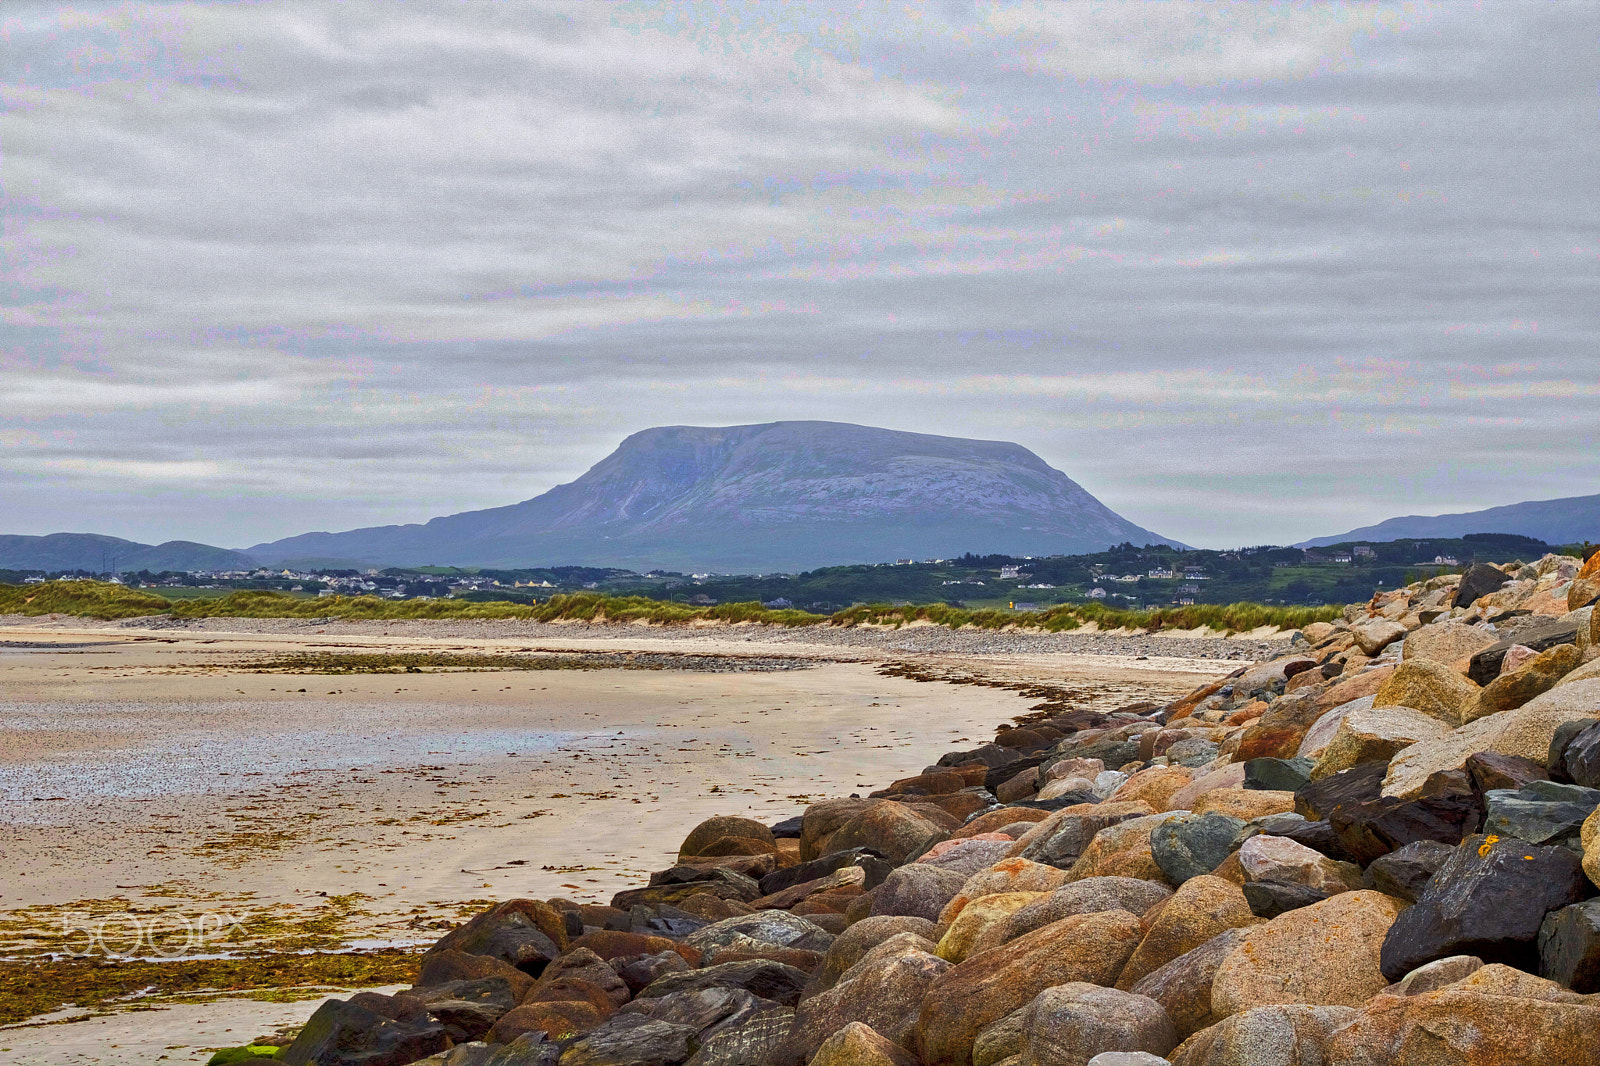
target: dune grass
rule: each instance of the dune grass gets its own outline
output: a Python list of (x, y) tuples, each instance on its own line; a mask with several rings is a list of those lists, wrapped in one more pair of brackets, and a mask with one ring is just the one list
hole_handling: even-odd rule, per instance
[(1206, 627), (1225, 633), (1243, 632), (1267, 625), (1290, 629), (1340, 617), (1341, 607), (1292, 607), (1249, 603), (1192, 605), (1133, 611), (1096, 604), (1060, 605), (1041, 612), (963, 609), (941, 604), (898, 606), (878, 604), (850, 608), (828, 616), (795, 609), (770, 610), (754, 602), (699, 607), (636, 596), (620, 597), (591, 592), (557, 595), (537, 604), (452, 600), (389, 600), (371, 596), (299, 598), (273, 591), (239, 590), (215, 598), (174, 600), (146, 591), (93, 581), (61, 581), (22, 586), (0, 585), (0, 613), (27, 615), (61, 614), (111, 620), (158, 615), (180, 618), (226, 617), (373, 620), (437, 619), (442, 620), (514, 619), (535, 622), (578, 621), (680, 625), (694, 623), (756, 623), (789, 627), (825, 624), (846, 627), (859, 625), (898, 626), (920, 621), (956, 628), (1000, 629), (1008, 626), (1057, 632), (1074, 630), (1092, 622), (1100, 629), (1125, 628), (1152, 631)]

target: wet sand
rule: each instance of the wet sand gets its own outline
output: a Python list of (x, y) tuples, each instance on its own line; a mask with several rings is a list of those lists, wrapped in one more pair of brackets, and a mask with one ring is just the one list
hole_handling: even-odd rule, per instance
[[(311, 944), (305, 930), (316, 927), (320, 946), (431, 943), (444, 923), (489, 901), (526, 896), (603, 900), (670, 862), (686, 830), (713, 813), (744, 813), (771, 822), (800, 812), (812, 799), (868, 791), (915, 772), (949, 748), (975, 745), (1038, 701), (1011, 689), (884, 676), (882, 664), (907, 661), (934, 675), (1012, 684), (1045, 683), (1073, 692), (1079, 705), (1106, 706), (1180, 693), (1234, 665), (1211, 659), (1149, 659), (1025, 649), (1012, 655), (908, 654), (888, 634), (873, 648), (761, 640), (759, 632), (662, 635), (622, 626), (602, 636), (461, 639), (423, 623), (390, 624), (386, 634), (242, 632), (253, 623), (229, 620), (236, 630), (168, 631), (55, 624), (0, 628), (0, 720), (0, 821), (6, 831), (0, 875), (1, 954), (15, 959), (61, 948), (61, 916), (244, 917), (251, 944), (280, 949)], [(785, 670), (604, 669), (329, 675), (249, 672), (239, 664), (285, 653), (614, 651), (618, 649), (787, 659)], [(65, 1048), (90, 1022), (0, 1031), (0, 1048)], [(194, 1044), (152, 1014), (148, 1038), (137, 1046), (183, 1062)]]

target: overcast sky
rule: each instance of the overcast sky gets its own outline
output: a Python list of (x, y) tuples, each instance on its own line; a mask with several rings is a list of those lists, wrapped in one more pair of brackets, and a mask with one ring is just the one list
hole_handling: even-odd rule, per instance
[(0, 10), (5, 285), (0, 328), (0, 533), (87, 531), (238, 546), (311, 530), (407, 521), (522, 500), (579, 475), (632, 431), (658, 424), (717, 425), (810, 417), (1022, 443), (1140, 525), (1203, 547), (1292, 541), (1386, 518), (1600, 491), (1600, 132), (1597, 127), (1600, 9), (1594, 2), (1382, 5), (521, 3), (515, 2), (7, 3)]

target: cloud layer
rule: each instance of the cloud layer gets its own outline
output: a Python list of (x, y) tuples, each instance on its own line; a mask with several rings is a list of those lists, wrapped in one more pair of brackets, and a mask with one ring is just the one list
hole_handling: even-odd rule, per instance
[(871, 4), (847, 14), (831, 5), (266, 2), (12, 5), (0, 17), (0, 113), (8, 285), (0, 309), (0, 488), (8, 532), (91, 531), (238, 545), (305, 531), (403, 521), (523, 499), (576, 476), (642, 426), (823, 418), (1024, 443), (1135, 522), (1201, 545), (1294, 541), (1399, 514), (1466, 510), (1532, 498), (1600, 492), (1600, 213), (1592, 5)]

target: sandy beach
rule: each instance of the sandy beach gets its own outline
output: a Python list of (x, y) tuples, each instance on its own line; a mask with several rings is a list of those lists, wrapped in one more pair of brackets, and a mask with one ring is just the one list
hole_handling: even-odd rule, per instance
[[(711, 813), (744, 813), (770, 822), (799, 813), (813, 799), (868, 791), (920, 770), (943, 751), (987, 741), (995, 727), (1038, 704), (1036, 685), (1078, 705), (1108, 708), (1138, 699), (1171, 697), (1231, 668), (1225, 646), (1172, 640), (1145, 650), (1197, 652), (1137, 658), (1112, 638), (1011, 639), (980, 653), (938, 632), (885, 631), (840, 641), (754, 627), (667, 631), (633, 627), (520, 627), (519, 632), (471, 632), (436, 622), (287, 625), (229, 618), (182, 628), (11, 618), (0, 629), (0, 810), (5, 829), (0, 885), (0, 955), (17, 962), (78, 946), (86, 928), (101, 932), (101, 949), (136, 956), (235, 949), (353, 951), (431, 943), (448, 923), (493, 901), (524, 896), (602, 900), (671, 862), (684, 832)], [(115, 1024), (128, 1061), (204, 1061), (179, 1012), (135, 1027), (115, 1018), (0, 1030), (8, 1062), (72, 1061), (71, 1047), (94, 1045), (105, 1062), (105, 1026)], [(422, 672), (302, 673), (304, 656), (422, 656), (425, 663), (500, 656), (517, 668), (424, 667)], [(913, 665), (926, 682), (883, 673), (887, 664)]]

